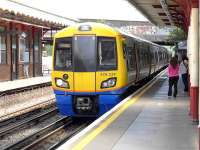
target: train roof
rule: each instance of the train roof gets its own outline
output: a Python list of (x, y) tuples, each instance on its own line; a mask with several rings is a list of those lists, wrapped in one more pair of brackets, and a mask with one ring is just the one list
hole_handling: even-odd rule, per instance
[[(55, 37), (61, 37), (67, 34), (67, 35), (72, 34), (70, 35), (77, 34), (83, 34), (83, 32), (81, 31), (84, 31), (84, 34), (93, 34), (95, 32), (97, 36), (100, 35), (116, 36), (120, 34), (120, 32), (114, 28), (104, 24), (100, 23), (88, 22), (84, 22), (86, 23), (78, 23), (63, 29), (57, 33), (56, 33)], [(88, 31), (87, 29), (88, 27)], [(83, 30), (81, 30), (82, 28)]]
[(152, 42), (145, 39), (143, 39), (137, 36), (130, 34), (119, 29), (117, 29), (122, 35), (130, 37), (135, 39), (139, 41), (145, 42), (153, 45), (156, 46), (164, 48), (166, 47), (164, 47)]
[(120, 35), (125, 36), (127, 36), (133, 38), (138, 41), (145, 42), (153, 45), (156, 46), (164, 48), (164, 47), (152, 42), (141, 38), (131, 34), (125, 32), (117, 28), (115, 28), (105, 24), (93, 22), (86, 22), (82, 23), (78, 23), (63, 29), (60, 32), (56, 33), (55, 37), (60, 37), (65, 36), (67, 31), (68, 31), (68, 34), (72, 34), (71, 35), (75, 33), (77, 34), (81, 34), (80, 29), (80, 27), (90, 27), (91, 29), (92, 30), (84, 31), (84, 34), (91, 34), (95, 31), (99, 33), (99, 34), (103, 33), (103, 34), (107, 33), (107, 35), (114, 36)]

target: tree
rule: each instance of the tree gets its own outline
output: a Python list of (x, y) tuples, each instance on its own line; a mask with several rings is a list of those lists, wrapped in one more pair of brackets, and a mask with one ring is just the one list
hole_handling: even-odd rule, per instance
[(169, 42), (173, 42), (174, 44), (175, 45), (171, 47), (172, 51), (174, 51), (174, 53), (176, 53), (178, 49), (178, 42), (185, 41), (187, 38), (187, 34), (184, 32), (186, 31), (184, 31), (180, 28), (178, 27), (176, 27), (174, 28), (170, 31), (167, 39)]
[(177, 27), (176, 26), (173, 30), (172, 28), (172, 32), (171, 30), (168, 37), (168, 41), (177, 43), (181, 41), (183, 41), (187, 39), (187, 35), (186, 34), (181, 28)]
[(48, 57), (49, 56), (52, 56), (52, 45), (48, 44), (45, 44), (43, 50), (44, 51), (46, 51), (43, 53), (46, 53)]

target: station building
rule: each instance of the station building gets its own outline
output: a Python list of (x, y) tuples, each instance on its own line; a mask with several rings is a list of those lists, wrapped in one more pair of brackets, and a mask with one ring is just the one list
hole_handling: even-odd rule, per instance
[(6, 81), (26, 78), (30, 77), (41, 76), (42, 74), (42, 42), (44, 41), (43, 36), (45, 33), (51, 30), (58, 30), (76, 22), (76, 20), (71, 19), (60, 16), (53, 14), (24, 5), (14, 1), (6, 0), (1, 0), (0, 3), (0, 81)]

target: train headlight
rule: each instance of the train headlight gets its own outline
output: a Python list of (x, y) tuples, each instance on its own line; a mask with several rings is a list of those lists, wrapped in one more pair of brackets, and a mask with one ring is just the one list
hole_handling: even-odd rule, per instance
[(56, 86), (63, 88), (68, 88), (69, 90), (70, 87), (68, 82), (63, 80), (64, 79), (56, 78), (55, 79)]
[(114, 78), (110, 78), (106, 80), (101, 83), (101, 88), (107, 88), (114, 87), (116, 84), (117, 79), (115, 76)]

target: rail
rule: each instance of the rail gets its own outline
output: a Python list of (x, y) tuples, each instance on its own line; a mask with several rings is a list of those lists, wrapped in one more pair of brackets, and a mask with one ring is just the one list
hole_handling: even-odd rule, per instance
[(34, 122), (40, 120), (42, 117), (43, 119), (51, 115), (58, 113), (58, 109), (56, 108), (54, 108), (48, 111), (43, 113), (36, 116), (31, 117), (23, 120), (17, 123), (10, 125), (6, 126), (6, 128), (1, 129), (0, 132), (0, 137), (6, 136), (5, 135), (10, 133), (20, 128), (28, 125), (32, 122)]
[(26, 146), (29, 145), (35, 141), (39, 138), (49, 133), (50, 131), (55, 130), (58, 128), (59, 128), (64, 125), (68, 124), (72, 122), (71, 118), (67, 117), (64, 117), (51, 124), (41, 129), (35, 133), (15, 143), (11, 145), (4, 149), (6, 150), (21, 149)]
[(3, 116), (0, 116), (0, 121), (6, 120), (6, 119), (21, 115), (22, 114), (29, 112), (38, 108), (40, 108), (44, 107), (48, 105), (50, 105), (54, 103), (55, 103), (55, 99), (53, 98), (51, 99), (49, 99), (40, 103), (38, 103), (29, 107), (22, 109), (21, 110), (10, 113)]
[(18, 93), (22, 93), (23, 92), (32, 90), (40, 88), (47, 87), (52, 85), (51, 82), (44, 82), (46, 83), (42, 83), (28, 86), (24, 87), (22, 87), (14, 89), (3, 91), (0, 92), (0, 97), (7, 95), (15, 94)]

